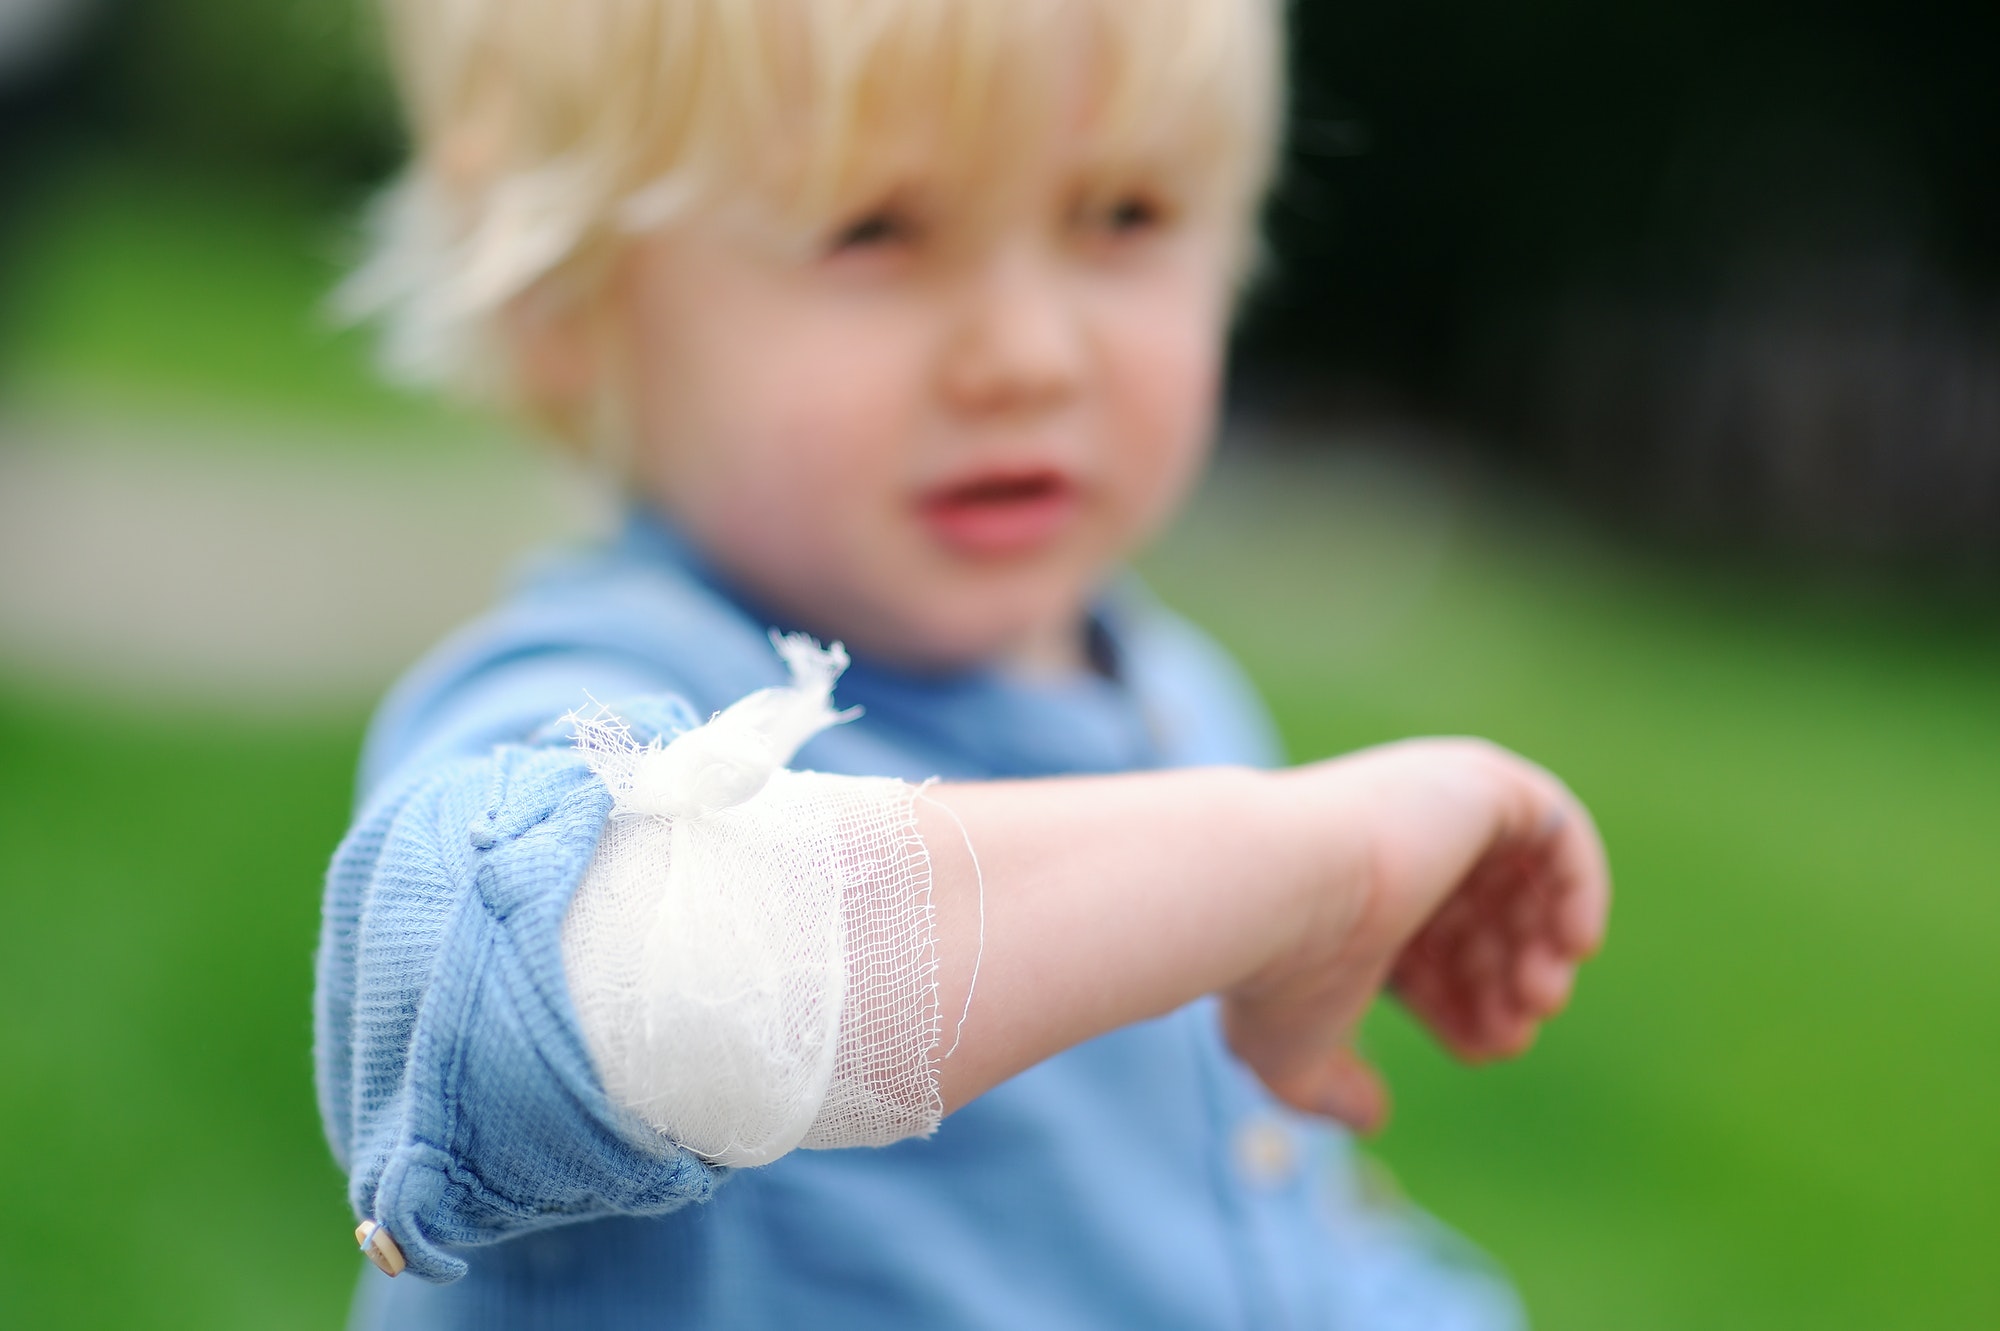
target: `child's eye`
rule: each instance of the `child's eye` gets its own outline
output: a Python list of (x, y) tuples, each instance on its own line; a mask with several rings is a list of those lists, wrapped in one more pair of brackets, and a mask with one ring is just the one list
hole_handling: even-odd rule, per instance
[(1161, 210), (1154, 200), (1135, 195), (1118, 198), (1103, 214), (1101, 225), (1112, 234), (1130, 234), (1153, 229), (1163, 220)]
[(871, 211), (849, 222), (836, 231), (828, 248), (830, 254), (879, 250), (911, 244), (918, 238), (918, 227), (914, 219), (899, 209), (883, 208)]
[(1079, 210), (1078, 222), (1083, 232), (1101, 240), (1117, 241), (1138, 238), (1158, 231), (1170, 222), (1169, 210), (1159, 198), (1146, 192), (1133, 191), (1090, 201)]

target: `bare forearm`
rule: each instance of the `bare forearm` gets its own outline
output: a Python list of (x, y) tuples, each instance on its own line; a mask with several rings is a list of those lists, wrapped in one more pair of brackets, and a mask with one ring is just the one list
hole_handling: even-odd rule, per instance
[[(1229, 1042), (1275, 1093), (1296, 1107), (1371, 1128), (1387, 1110), (1381, 1087), (1348, 1046), (1355, 1023), (1390, 981), (1453, 1052), (1474, 1060), (1516, 1053), (1566, 1000), (1576, 965), (1602, 941), (1609, 879), (1589, 813), (1550, 775), (1489, 744), (1446, 740), (1408, 742), (1274, 774), (1224, 769), (935, 788), (920, 818), (933, 863), (945, 1010), (962, 1008), (975, 956), (981, 965), (959, 1044), (939, 1069), (947, 1109), (1069, 1046), (1213, 992), (1225, 996)], [(983, 875), (984, 949), (980, 950), (980, 882), (962, 841), (976, 848)]]
[[(1295, 841), (1280, 835), (1273, 811), (1281, 778), (1240, 769), (1199, 769), (1180, 772), (934, 787), (920, 810), (920, 824), (932, 854), (947, 1032), (962, 1010), (967, 1014), (955, 1048), (939, 1069), (945, 1104), (954, 1109), (1007, 1078), (1072, 1045), (1240, 982), (1276, 953), (1295, 924), (1303, 895)], [(965, 1000), (975, 957), (979, 968), (968, 1011)]]

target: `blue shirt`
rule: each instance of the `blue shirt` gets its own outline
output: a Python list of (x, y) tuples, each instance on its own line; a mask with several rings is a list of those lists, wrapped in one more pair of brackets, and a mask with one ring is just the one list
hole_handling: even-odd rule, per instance
[[(647, 735), (672, 733), (783, 677), (762, 615), (735, 596), (674, 533), (642, 514), (610, 545), (546, 563), (500, 609), (448, 641), (391, 693), (363, 756), (362, 810), (330, 871), (315, 1017), (321, 1109), (357, 1215), (378, 1218), (402, 1245), (411, 1269), (395, 1282), (365, 1270), (356, 1327), (847, 1328), (881, 1327), (1504, 1328), (1520, 1323), (1512, 1294), (1418, 1212), (1363, 1201), (1342, 1135), (1282, 1110), (1225, 1049), (1210, 1002), (1110, 1034), (1048, 1060), (953, 1114), (934, 1137), (876, 1150), (795, 1152), (761, 1169), (722, 1172), (665, 1142), (610, 1104), (591, 1070), (560, 970), (560, 922), (610, 809), (608, 796), (569, 747), (560, 717), (599, 699)], [(841, 681), (836, 700), (865, 714), (809, 742), (795, 766), (850, 774), (975, 779), (1275, 760), (1271, 728), (1237, 671), (1207, 639), (1130, 587), (1107, 599), (1093, 624), (1103, 671), (1034, 683), (986, 672), (920, 677), (858, 658)]]

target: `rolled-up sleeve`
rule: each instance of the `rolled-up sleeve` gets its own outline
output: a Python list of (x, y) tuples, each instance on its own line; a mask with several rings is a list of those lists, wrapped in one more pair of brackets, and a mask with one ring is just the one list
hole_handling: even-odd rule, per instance
[(615, 1214), (660, 1215), (710, 1196), (722, 1173), (649, 1129), (608, 1099), (594, 1070), (565, 983), (560, 939), (564, 914), (588, 868), (611, 809), (611, 796), (557, 727), (545, 744), (503, 744), (482, 755), (444, 758), (398, 774), (370, 801), (336, 854), (327, 884), (316, 987), (316, 1074), (322, 1114), (335, 1155), (347, 1171), (354, 1212), (387, 1228), (416, 1275), (443, 1282), (464, 1274), (465, 1262), (452, 1251), (567, 1220)]

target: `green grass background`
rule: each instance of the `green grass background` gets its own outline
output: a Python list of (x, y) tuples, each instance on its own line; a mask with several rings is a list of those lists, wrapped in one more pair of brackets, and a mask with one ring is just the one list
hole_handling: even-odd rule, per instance
[[(1412, 1193), (1501, 1258), (1546, 1329), (2000, 1327), (2000, 1148), (2000, 816), (2000, 634), (1962, 614), (1646, 553), (1484, 488), (1458, 499), (1429, 573), (1362, 631), (1338, 593), (1385, 582), (1414, 554), (1399, 515), (1328, 504), (1325, 485), (1223, 490), (1151, 565), (1155, 582), (1238, 651), (1269, 695), (1296, 756), (1315, 756), (1416, 732), (1474, 732), (1514, 745), (1564, 774), (1600, 815), (1619, 880), (1612, 940), (1565, 1017), (1523, 1062), (1471, 1072), (1449, 1064), (1393, 1013), (1375, 1019), (1369, 1037), (1400, 1093), (1397, 1122), (1373, 1148)], [(0, 685), (0, 1068), (0, 1327), (337, 1327), (356, 1271), (341, 1188), (316, 1127), (309, 1080), (309, 993), (319, 874), (343, 824), (361, 715), (284, 721), (169, 714), (20, 677)], [(337, 253), (323, 211), (249, 194), (98, 169), (50, 204), (14, 331), (13, 400), (37, 410), (288, 412), (370, 437), (459, 430), (456, 419), (372, 387), (356, 340), (328, 337), (311, 319)]]

